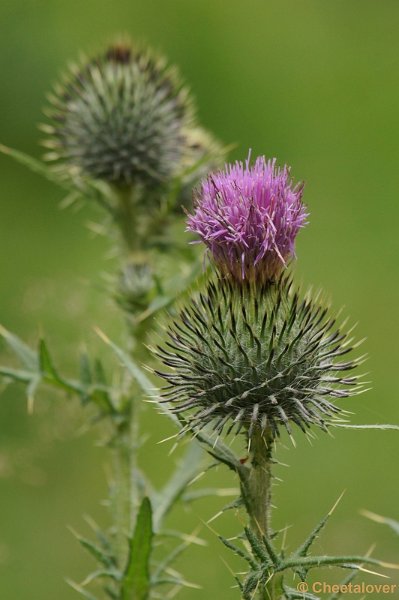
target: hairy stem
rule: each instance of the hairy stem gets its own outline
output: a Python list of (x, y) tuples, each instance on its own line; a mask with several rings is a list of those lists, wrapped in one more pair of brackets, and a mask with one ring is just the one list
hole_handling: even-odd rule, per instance
[[(262, 544), (262, 536), (270, 537), (271, 486), (272, 442), (272, 438), (270, 432), (266, 430), (263, 433), (259, 428), (253, 432), (249, 451), (250, 457), (250, 462), (249, 469), (245, 477), (241, 479), (241, 490), (242, 496), (248, 515), (251, 528)], [(258, 590), (258, 596), (260, 600), (275, 600), (279, 597), (272, 577), (267, 586)]]
[(250, 525), (254, 533), (260, 538), (264, 535), (268, 536), (270, 527), (271, 487), (271, 462), (272, 448), (270, 435), (266, 432), (262, 434), (258, 429), (251, 438), (250, 455), (250, 468), (245, 486), (242, 489), (243, 497), (250, 520)]

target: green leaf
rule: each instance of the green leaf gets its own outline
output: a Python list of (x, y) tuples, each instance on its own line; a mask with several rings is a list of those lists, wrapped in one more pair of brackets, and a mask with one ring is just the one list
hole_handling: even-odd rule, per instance
[(231, 541), (220, 535), (218, 537), (223, 544), (235, 554), (241, 558), (242, 558), (250, 565), (252, 569), (257, 569), (258, 566), (255, 560), (253, 560), (251, 556), (244, 550), (232, 543)]
[(317, 538), (320, 532), (323, 530), (332, 514), (342, 498), (343, 494), (341, 495), (327, 514), (321, 520), (315, 527), (311, 532), (307, 539), (304, 541), (294, 554), (300, 556), (306, 556), (311, 546)]
[(38, 363), (37, 354), (17, 336), (9, 331), (7, 329), (0, 325), (0, 334), (3, 338), (7, 344), (14, 353), (20, 360), (23, 365), (29, 370), (34, 371), (38, 371)]
[(75, 394), (84, 403), (91, 401), (97, 405), (101, 411), (102, 415), (115, 415), (116, 409), (112, 402), (111, 391), (106, 385), (104, 372), (99, 362), (94, 364), (94, 371), (97, 381), (92, 381), (90, 365), (87, 356), (81, 361), (81, 375), (82, 381), (75, 381), (62, 377), (56, 369), (45, 341), (41, 339), (39, 343), (38, 352), (34, 351), (16, 336), (0, 326), (0, 334), (6, 342), (9, 347), (24, 365), (25, 369), (16, 369), (5, 366), (0, 366), (0, 375), (7, 379), (26, 384), (29, 411), (33, 408), (34, 397), (39, 385), (43, 384), (63, 390), (69, 394)]
[(30, 383), (32, 379), (32, 371), (27, 371), (21, 370), (0, 366), (0, 375), (6, 378), (8, 378), (14, 381), (25, 383)]
[(398, 568), (399, 566), (387, 563), (373, 558), (363, 556), (325, 556), (319, 556), (301, 557), (293, 556), (282, 562), (277, 570), (281, 571), (290, 568), (303, 567), (306, 569), (314, 567), (336, 566), (338, 567), (356, 569), (360, 568), (364, 564), (373, 565), (386, 568)]
[(249, 527), (245, 527), (244, 531), (251, 548), (253, 554), (262, 564), (267, 566), (267, 567), (273, 563), (265, 547), (263, 547), (258, 538)]
[(42, 338), (39, 343), (39, 349), (38, 353), (39, 361), (39, 367), (42, 375), (48, 380), (52, 383), (58, 385), (62, 388), (69, 392), (75, 392), (76, 390), (75, 386), (74, 386), (62, 378), (58, 373), (55, 367), (45, 341)]
[(168, 513), (185, 491), (189, 483), (204, 470), (202, 462), (204, 455), (202, 448), (198, 444), (190, 443), (187, 452), (173, 474), (171, 478), (159, 493), (155, 495), (154, 516), (154, 530), (157, 532), (162, 525), (163, 520)]
[(26, 167), (34, 173), (40, 175), (58, 186), (68, 189), (70, 189), (66, 182), (61, 179), (48, 165), (18, 150), (6, 146), (0, 143), (0, 152), (10, 157), (18, 163)]
[(89, 540), (81, 536), (73, 530), (71, 530), (73, 534), (80, 544), (90, 553), (99, 563), (108, 568), (115, 566), (115, 559), (111, 555), (107, 554), (98, 546)]
[(96, 331), (100, 338), (108, 345), (109, 345), (121, 362), (124, 367), (126, 367), (132, 378), (137, 382), (144, 393), (148, 396), (152, 396), (154, 392), (155, 388), (152, 383), (144, 373), (143, 371), (127, 353), (113, 342), (100, 330), (96, 328)]
[(148, 600), (150, 589), (150, 559), (152, 548), (153, 529), (152, 528), (152, 511), (151, 504), (148, 498), (144, 498), (138, 513), (135, 530), (129, 544), (129, 554), (127, 564), (123, 578), (122, 587), (121, 600)]

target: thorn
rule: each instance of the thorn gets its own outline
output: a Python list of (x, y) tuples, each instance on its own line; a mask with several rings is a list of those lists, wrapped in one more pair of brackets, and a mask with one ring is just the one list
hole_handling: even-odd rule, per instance
[(214, 521), (218, 518), (223, 514), (223, 511), (220, 511), (218, 512), (205, 523), (208, 525)]
[[(387, 575), (365, 568), (361, 566), (358, 566), (357, 569), (358, 570), (365, 573), (375, 575), (380, 577), (389, 579), (390, 577)], [(382, 563), (381, 562), (381, 566), (387, 566)], [(385, 568), (389, 568), (391, 567), (387, 567)], [(399, 567), (399, 566), (397, 567), (398, 569)]]
[(341, 501), (343, 497), (346, 492), (346, 489), (344, 489), (341, 494), (336, 501), (333, 506), (327, 514), (329, 515), (327, 516), (331, 516)]
[(195, 476), (187, 485), (187, 488), (195, 483), (205, 475), (206, 471), (205, 470)]
[(179, 433), (175, 433), (177, 434), (174, 434), (157, 442), (157, 444), (162, 444), (173, 439), (177, 438), (179, 435)]

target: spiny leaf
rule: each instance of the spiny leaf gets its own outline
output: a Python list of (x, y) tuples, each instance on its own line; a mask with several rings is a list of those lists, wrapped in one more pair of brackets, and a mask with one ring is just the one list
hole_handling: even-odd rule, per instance
[(39, 361), (39, 367), (41, 374), (45, 377), (46, 381), (49, 381), (53, 384), (57, 385), (66, 391), (74, 393), (77, 391), (76, 386), (66, 380), (60, 376), (55, 367), (47, 346), (44, 340), (42, 338), (39, 343), (38, 357)]
[(3, 377), (8, 378), (14, 381), (25, 383), (29, 383), (32, 379), (32, 372), (9, 368), (8, 367), (0, 366), (0, 373)]
[(100, 548), (95, 544), (89, 540), (81, 536), (73, 530), (71, 530), (73, 534), (81, 545), (101, 564), (107, 567), (115, 566), (116, 563), (114, 558), (111, 555), (107, 554)]
[(258, 565), (257, 564), (248, 553), (228, 540), (222, 536), (218, 535), (220, 536), (218, 536), (220, 540), (227, 548), (231, 550), (238, 556), (242, 558), (250, 565), (252, 569), (257, 569)]
[(395, 569), (399, 568), (399, 566), (368, 557), (356, 556), (341, 556), (337, 557), (324, 555), (326, 556), (316, 556), (304, 557), (292, 556), (287, 559), (288, 560), (282, 561), (278, 569), (280, 571), (290, 568), (305, 567), (303, 568), (330, 566), (336, 566), (346, 568), (360, 568), (355, 565), (366, 564)]
[(253, 533), (249, 527), (245, 527), (245, 534), (249, 543), (251, 547), (252, 552), (258, 559), (261, 563), (266, 564), (272, 564), (270, 558), (264, 546), (260, 542), (256, 535)]
[(144, 393), (148, 396), (152, 396), (154, 393), (154, 386), (144, 373), (143, 371), (125, 351), (112, 341), (100, 330), (96, 327), (96, 331), (99, 336), (114, 352), (120, 360), (123, 366), (125, 366), (133, 379), (137, 382)]
[(36, 352), (34, 351), (17, 336), (9, 331), (7, 329), (0, 325), (0, 334), (3, 338), (12, 351), (17, 355), (23, 365), (29, 370), (34, 371), (38, 371), (38, 361)]
[(266, 548), (270, 558), (275, 568), (277, 568), (281, 563), (279, 556), (277, 554), (271, 541), (268, 537), (268, 536), (263, 534), (262, 539)]
[[(8, 345), (24, 365), (25, 369), (15, 369), (0, 365), (0, 375), (17, 382), (25, 383), (27, 387), (28, 406), (30, 413), (33, 407), (34, 397), (40, 384), (45, 384), (63, 390), (69, 394), (77, 395), (83, 403), (91, 401), (98, 405), (102, 412), (106, 414), (114, 414), (116, 409), (113, 404), (110, 392), (105, 383), (105, 376), (101, 365), (97, 362), (94, 369), (96, 379), (93, 383), (90, 369), (90, 365), (87, 356), (81, 361), (81, 381), (70, 380), (60, 375), (55, 366), (45, 341), (41, 339), (39, 343), (38, 352), (34, 351), (16, 336), (0, 326), (0, 335), (4, 338)], [(86, 364), (83, 369), (83, 360)]]
[(121, 600), (148, 600), (150, 589), (150, 568), (149, 564), (152, 548), (153, 529), (152, 528), (152, 511), (151, 504), (148, 498), (144, 498), (138, 513), (136, 525), (134, 533), (129, 542), (129, 555), (125, 571), (123, 577), (121, 593)]
[(188, 450), (170, 479), (161, 491), (156, 496), (154, 508), (154, 530), (158, 531), (164, 518), (184, 492), (189, 484), (203, 469), (202, 461), (204, 454), (200, 446), (196, 444), (189, 444)]
[(70, 189), (67, 183), (57, 176), (51, 168), (44, 163), (34, 158), (27, 154), (15, 149), (13, 149), (2, 144), (0, 144), (0, 152), (10, 157), (20, 164), (26, 167), (34, 173), (35, 173), (63, 188)]
[(318, 536), (319, 534), (324, 528), (343, 496), (343, 492), (341, 495), (327, 514), (315, 527), (312, 531), (308, 537), (300, 546), (294, 554), (301, 556), (306, 556), (311, 546)]

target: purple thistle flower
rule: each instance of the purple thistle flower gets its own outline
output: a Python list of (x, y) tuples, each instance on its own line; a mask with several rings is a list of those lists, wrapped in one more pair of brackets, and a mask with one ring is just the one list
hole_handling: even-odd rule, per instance
[(293, 185), (289, 167), (277, 168), (275, 159), (267, 161), (264, 156), (258, 157), (251, 167), (249, 155), (245, 165), (238, 161), (232, 165), (226, 165), (225, 169), (211, 174), (203, 181), (194, 198), (194, 214), (189, 215), (187, 230), (198, 234), (211, 252), (216, 263), (224, 274), (230, 274), (237, 280), (246, 279), (260, 281), (273, 280), (281, 271), (295, 251), (295, 238), (300, 228), (306, 224), (307, 212), (302, 202), (303, 184)]

